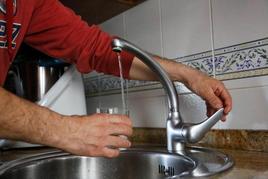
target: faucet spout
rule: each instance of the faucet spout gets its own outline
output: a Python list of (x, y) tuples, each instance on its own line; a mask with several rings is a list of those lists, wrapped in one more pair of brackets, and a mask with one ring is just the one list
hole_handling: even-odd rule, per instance
[(129, 52), (133, 54), (142, 61), (153, 71), (154, 71), (159, 78), (160, 83), (162, 84), (167, 94), (168, 102), (168, 108), (169, 114), (168, 112), (166, 131), (167, 129), (167, 149), (171, 152), (184, 153), (184, 144), (188, 142), (193, 143), (197, 142), (202, 139), (205, 134), (209, 131), (212, 126), (222, 118), (223, 114), (223, 109), (219, 110), (208, 119), (198, 124), (193, 124), (183, 123), (183, 122), (180, 116), (178, 105), (178, 95), (175, 87), (169, 76), (165, 70), (148, 54), (129, 42), (125, 40), (118, 38), (114, 38), (111, 43), (113, 51), (114, 51), (119, 53), (124, 50)]
[(172, 82), (169, 77), (169, 76), (163, 69), (151, 56), (140, 49), (134, 45), (127, 41), (119, 38), (114, 38), (112, 42), (112, 47), (113, 51), (117, 52), (121, 52), (123, 50), (127, 51), (133, 54), (146, 64), (148, 67), (156, 73), (168, 96), (169, 109), (169, 113), (174, 113), (178, 112), (178, 106), (177, 93), (173, 83)]

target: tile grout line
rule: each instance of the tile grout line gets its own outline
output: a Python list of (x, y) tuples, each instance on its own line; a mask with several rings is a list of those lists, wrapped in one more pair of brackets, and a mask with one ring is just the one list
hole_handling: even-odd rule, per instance
[(162, 14), (162, 9), (161, 2), (162, 1), (158, 0), (159, 15), (160, 27), (160, 40), (161, 52), (161, 56), (164, 57), (164, 47), (163, 43), (164, 39), (163, 38), (163, 31), (162, 27), (163, 29)]
[(213, 16), (212, 12), (213, 14), (212, 0), (209, 0), (209, 10), (210, 24), (210, 28), (211, 42), (211, 46), (212, 50), (211, 51), (212, 55), (213, 71), (213, 77), (216, 78), (216, 74), (215, 59), (215, 51), (214, 44), (215, 46), (214, 41), (214, 25), (213, 20)]

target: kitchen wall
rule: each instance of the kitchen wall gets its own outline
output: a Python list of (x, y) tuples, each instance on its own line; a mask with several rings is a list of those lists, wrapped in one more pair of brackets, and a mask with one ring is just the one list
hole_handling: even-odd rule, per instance
[[(101, 24), (102, 29), (112, 34), (120, 36), (132, 42), (147, 51), (187, 64), (223, 81), (229, 90), (233, 98), (233, 109), (225, 123), (220, 122), (213, 127), (217, 129), (235, 129), (268, 130), (268, 58), (267, 54), (268, 44), (268, 0), (211, 0), (212, 4), (207, 0), (147, 0), (147, 1)], [(128, 106), (135, 127), (164, 127), (167, 114), (167, 101), (161, 85), (157, 82), (127, 81), (128, 87)], [(95, 73), (84, 75), (87, 99), (88, 113), (94, 113), (97, 107), (121, 107), (120, 82), (118, 78)], [(180, 111), (183, 119), (188, 122), (199, 122), (205, 118), (206, 111), (204, 101), (191, 92), (180, 83), (176, 83), (179, 96)]]

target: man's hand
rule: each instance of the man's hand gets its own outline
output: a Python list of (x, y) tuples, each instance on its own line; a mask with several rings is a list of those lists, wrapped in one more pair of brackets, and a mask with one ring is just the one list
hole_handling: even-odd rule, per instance
[(132, 133), (132, 125), (130, 120), (127, 116), (121, 115), (100, 114), (96, 114), (88, 116), (64, 116), (52, 111), (47, 108), (39, 106), (35, 104), (20, 98), (8, 92), (0, 87), (0, 138), (24, 141), (58, 148), (77, 155), (94, 156), (115, 157), (119, 155), (119, 151), (118, 148), (126, 148), (131, 146), (130, 142), (125, 138), (119, 136), (130, 136)]
[(121, 136), (131, 136), (133, 131), (132, 130), (132, 124), (130, 120), (127, 116), (123, 115), (99, 114), (95, 114), (90, 116), (68, 116), (62, 118), (63, 122), (57, 132), (55, 132), (58, 136), (55, 137), (58, 139), (53, 145), (66, 151), (79, 155), (93, 156), (116, 157), (119, 155), (119, 148), (127, 148), (131, 146), (130, 141), (126, 138)]
[(215, 113), (218, 109), (223, 108), (224, 108), (224, 116), (222, 120), (223, 121), (225, 121), (228, 114), (231, 110), (232, 108), (232, 100), (231, 96), (228, 91), (225, 87), (223, 83), (220, 81), (210, 77), (198, 71), (192, 71), (193, 74), (186, 85), (188, 88), (201, 97), (206, 101), (207, 111), (207, 115), (210, 116)]

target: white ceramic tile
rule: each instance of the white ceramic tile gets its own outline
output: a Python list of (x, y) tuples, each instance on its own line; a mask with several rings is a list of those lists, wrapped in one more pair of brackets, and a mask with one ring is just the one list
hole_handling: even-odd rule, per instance
[(268, 86), (268, 76), (259, 76), (261, 77), (256, 77), (246, 78), (231, 80), (223, 81), (227, 89), (232, 90), (237, 89), (254, 88), (259, 87)]
[(264, 90), (268, 88), (268, 76), (259, 76), (261, 77), (246, 78), (233, 80), (223, 81), (226, 87), (229, 91), (233, 99), (233, 109), (227, 117), (227, 122), (221, 123), (219, 127), (222, 129), (239, 129), (260, 130), (268, 130), (268, 121), (266, 117), (264, 117), (268, 115), (267, 110), (267, 106), (268, 100), (267, 102), (268, 90)]
[(122, 108), (121, 94), (116, 94), (115, 95), (99, 96), (90, 98), (87, 100), (88, 112), (89, 113), (95, 113), (97, 108), (101, 107), (102, 108), (110, 108), (115, 107)]
[(210, 39), (209, 2), (209, 0), (168, 0), (164, 1), (161, 1), (161, 11), (163, 35), (163, 40), (164, 56), (171, 58), (175, 58), (211, 50)]
[(101, 97), (90, 97), (92, 98), (87, 98), (86, 100), (87, 110), (87, 114), (92, 114), (96, 113), (96, 108), (99, 107), (99, 98)]
[(231, 94), (233, 98), (233, 109), (228, 118), (227, 122), (221, 124), (220, 128), (225, 129), (239, 129), (262, 130), (267, 130), (268, 128), (268, 109), (267, 111), (268, 105), (268, 86), (263, 86), (265, 87), (260, 87), (240, 89), (236, 89), (230, 90)]
[(180, 94), (187, 94), (192, 93), (191, 89), (190, 91), (189, 88), (187, 88), (184, 84), (179, 82), (175, 82), (176, 86), (177, 93)]
[(160, 19), (159, 4), (158, 0), (147, 0), (147, 1), (133, 8), (126, 12), (125, 13), (126, 38), (131, 42), (143, 49), (154, 54), (161, 55), (161, 38)]
[[(204, 100), (203, 100), (198, 96), (194, 94), (189, 94), (185, 95), (179, 95), (179, 105), (180, 113), (182, 118), (185, 123), (199, 123), (207, 119), (206, 112), (206, 106)], [(219, 128), (219, 123), (221, 122), (219, 122), (215, 125), (214, 125), (213, 129)]]
[(109, 34), (118, 36), (124, 38), (124, 29), (123, 18), (123, 14), (119, 14), (121, 15), (118, 15), (114, 17), (113, 18), (106, 21), (99, 26), (104, 30), (104, 31), (109, 33)]
[(213, 0), (213, 17), (214, 21), (215, 43), (215, 48), (219, 48), (254, 40), (262, 38), (267, 37), (268, 31), (268, 25), (267, 21), (268, 17), (268, 0)]
[[(162, 128), (166, 126), (166, 121), (167, 117), (166, 110), (166, 101), (164, 96), (152, 97), (144, 97), (140, 96), (142, 97), (130, 97), (131, 99), (128, 103), (130, 114), (130, 116), (133, 121), (133, 126), (136, 127), (162, 127)], [(87, 99), (88, 113), (89, 114), (95, 113), (97, 107), (121, 107), (121, 96), (119, 95), (108, 95), (110, 96), (105, 96), (90, 98)]]
[(166, 126), (167, 113), (166, 107), (167, 109), (166, 101), (165, 97), (154, 97), (152, 98), (148, 97), (146, 98), (136, 98), (129, 101), (129, 108), (131, 112), (131, 117), (133, 121), (133, 125), (136, 127), (162, 127), (162, 128)]
[(158, 89), (160, 90), (148, 91), (142, 91), (133, 93), (129, 93), (128, 100), (129, 108), (131, 112), (131, 117), (133, 121), (133, 123), (135, 127), (156, 127), (165, 128), (166, 126), (167, 112), (167, 100), (163, 89)]

